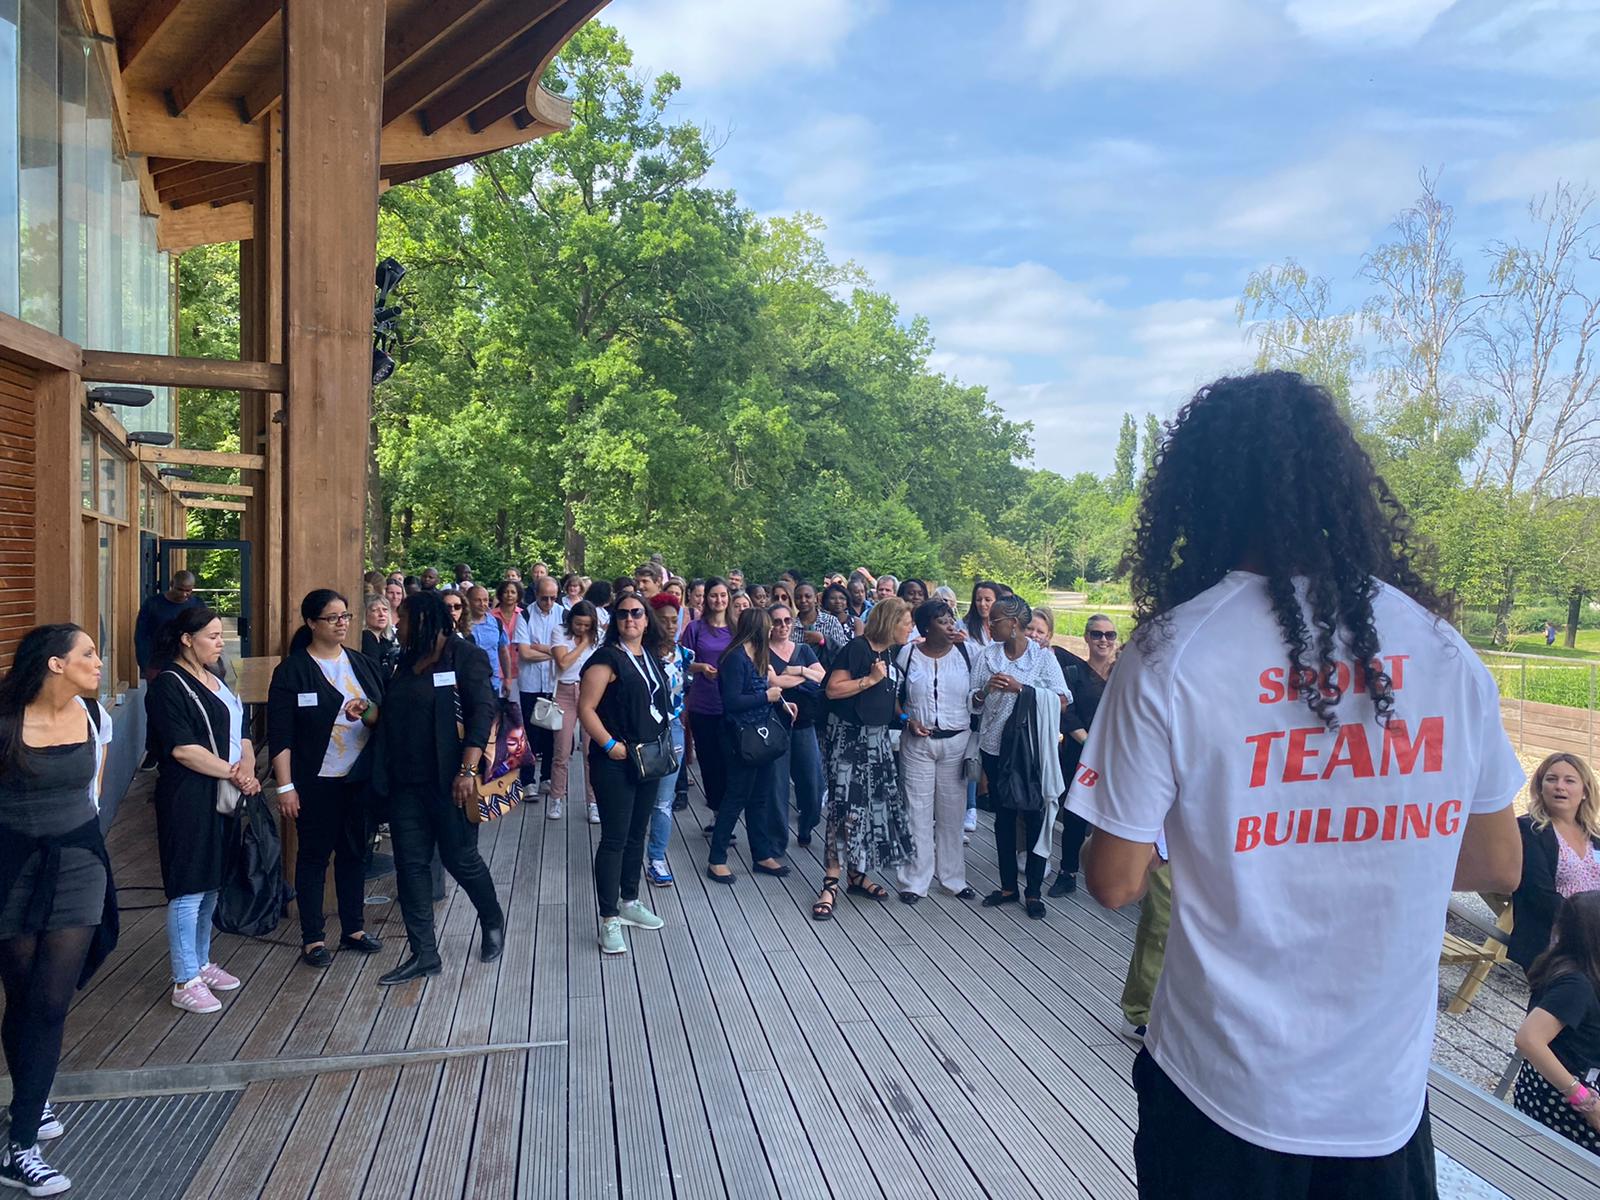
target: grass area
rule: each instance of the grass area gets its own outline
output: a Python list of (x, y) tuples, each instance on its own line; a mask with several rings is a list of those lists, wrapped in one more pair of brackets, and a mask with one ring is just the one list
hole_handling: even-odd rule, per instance
[(1469, 642), (1477, 649), (1487, 651), (1504, 649), (1512, 653), (1585, 660), (1600, 660), (1600, 630), (1578, 630), (1576, 649), (1569, 649), (1564, 646), (1564, 631), (1560, 632), (1555, 646), (1546, 646), (1543, 635), (1535, 633), (1514, 635), (1508, 648), (1495, 647), (1488, 638), (1468, 638)]

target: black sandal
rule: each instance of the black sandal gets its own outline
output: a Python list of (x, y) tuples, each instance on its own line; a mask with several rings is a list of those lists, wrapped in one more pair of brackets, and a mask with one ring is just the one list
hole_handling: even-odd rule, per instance
[(904, 890), (899, 892), (899, 898), (901, 902), (907, 905), (914, 905), (920, 902), (924, 896), (913, 891)]
[(1028, 917), (1035, 920), (1044, 919), (1048, 912), (1043, 900), (1036, 896), (1025, 898), (1025, 909)]
[(1006, 892), (1002, 890), (995, 890), (987, 895), (982, 902), (982, 907), (991, 908), (1018, 902), (1018, 894), (1014, 892)]
[(887, 899), (889, 892), (863, 872), (852, 875), (848, 884), (847, 891), (851, 894), (860, 895), (881, 901)]
[[(812, 919), (816, 921), (824, 921), (832, 919), (837, 896), (837, 889), (840, 881), (839, 876), (825, 876), (818, 898), (811, 908)], [(825, 901), (821, 899), (821, 895), (828, 895), (834, 898)]]

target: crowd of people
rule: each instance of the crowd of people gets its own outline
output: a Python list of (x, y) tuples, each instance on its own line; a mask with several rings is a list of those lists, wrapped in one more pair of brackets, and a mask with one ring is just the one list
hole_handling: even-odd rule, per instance
[[(470, 571), (369, 574), (357, 603), (326, 587), (303, 597), (298, 631), (272, 677), (265, 717), (270, 793), (300, 835), (293, 873), (305, 967), (383, 948), (362, 920), (362, 867), (380, 820), (388, 825), (409, 953), (377, 983), (391, 986), (441, 971), (433, 910), (440, 868), (454, 877), (478, 914), (483, 962), (502, 954), (506, 921), (477, 843), (483, 785), (509, 727), (527, 740), (516, 778), (523, 803), (558, 821), (572, 809), (598, 828), (593, 865), (601, 954), (626, 955), (631, 932), (662, 929), (645, 889), (675, 886), (668, 848), (694, 772), (712, 820), (687, 838), (709, 881), (732, 888), (741, 816), (751, 872), (786, 876), (793, 848), (816, 848), (825, 874), (807, 916), (826, 923), (844, 902), (922, 904), (933, 894), (1047, 919), (1047, 900), (1086, 889), (1108, 907), (1144, 900), (1122, 997), (1123, 1034), (1138, 1043), (1136, 1164), (1142, 1197), (1434, 1196), (1426, 1088), (1444, 910), (1452, 889), (1512, 894), (1511, 958), (1526, 971), (1533, 998), (1517, 1039), (1516, 1106), (1592, 1151), (1600, 1143), (1600, 797), (1582, 759), (1557, 753), (1538, 765), (1518, 818), (1524, 775), (1505, 734), (1491, 677), (1442, 616), (1449, 607), (1418, 572), (1410, 526), (1325, 392), (1292, 374), (1219, 380), (1177, 414), (1143, 490), (1130, 576), (1139, 620), (1129, 645), (1106, 613), (1058, 631), (1055, 614), (993, 579), (973, 581), (963, 603), (948, 586), (859, 569), (820, 577), (676, 576), (657, 555), (615, 581), (514, 569), (487, 588)], [(0, 959), (12, 1120), (0, 1181), (48, 1196), (68, 1186), (37, 1149), (62, 1129), (48, 1102), (69, 997), (115, 937), (115, 893), (95, 813), (109, 719), (94, 701), (100, 666), (90, 637), (57, 624), (27, 635), (0, 689)], [(174, 1007), (209, 1015), (240, 982), (210, 955), (231, 805), (261, 790), (245, 708), (218, 673), (223, 624), (181, 575), (141, 613), (141, 643)], [(977, 809), (993, 813), (996, 888), (981, 895), (967, 879)], [(340, 937), (330, 945), (321, 897), (331, 861)], [(1293, 504), (1281, 503), (1284, 478), (1305, 480)], [(571, 761), (583, 754), (583, 792), (574, 798)], [(1349, 919), (1352, 901), (1377, 920)]]

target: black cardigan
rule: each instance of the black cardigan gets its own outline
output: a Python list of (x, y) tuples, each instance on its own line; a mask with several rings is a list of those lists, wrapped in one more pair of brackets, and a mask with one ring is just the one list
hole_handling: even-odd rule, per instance
[[(1555, 888), (1555, 876), (1559, 854), (1558, 835), (1551, 824), (1535, 831), (1531, 816), (1517, 817), (1523, 852), (1522, 880), (1513, 895), (1513, 927), (1509, 937), (1508, 957), (1526, 970), (1549, 945), (1557, 912), (1561, 899)], [(1600, 839), (1595, 839), (1595, 847), (1600, 852)]]
[[(436, 781), (440, 795), (448, 795), (460, 767), (461, 753), (466, 745), (484, 749), (499, 709), (492, 685), (488, 656), (475, 643), (458, 636), (447, 638), (439, 659), (424, 674), (455, 673), (454, 697), (444, 685), (435, 689), (433, 719), (438, 776)], [(394, 731), (385, 724), (392, 719), (392, 705), (380, 710), (372, 769), (372, 787), (383, 796), (391, 795), (394, 781), (390, 778), (387, 743)], [(460, 697), (461, 726), (458, 731), (454, 699)], [(411, 669), (402, 665), (401, 672)]]
[[(270, 682), (267, 705), (267, 733), (270, 758), (287, 749), (291, 752), (291, 778), (298, 782), (316, 777), (326, 754), (333, 727), (347, 699), (330, 683), (307, 649), (290, 652), (275, 669)], [(381, 704), (384, 683), (376, 664), (364, 654), (347, 650), (347, 656), (358, 682), (374, 704)], [(370, 777), (375, 739), (371, 737), (346, 778), (355, 783)], [(300, 707), (299, 695), (316, 694), (317, 706)]]

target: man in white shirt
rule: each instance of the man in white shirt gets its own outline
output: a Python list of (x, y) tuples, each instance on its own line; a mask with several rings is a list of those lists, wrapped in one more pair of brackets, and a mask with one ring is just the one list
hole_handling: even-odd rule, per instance
[(1141, 1197), (1422, 1199), (1436, 1195), (1425, 1091), (1436, 1008), (1439, 941), (1451, 889), (1510, 891), (1520, 878), (1520, 843), (1510, 805), (1524, 778), (1501, 724), (1495, 686), (1475, 654), (1437, 614), (1445, 603), (1413, 569), (1414, 541), (1396, 504), (1325, 391), (1289, 372), (1221, 380), (1202, 391), (1174, 418), (1141, 502), (1131, 587), (1141, 606), (1139, 629), (1114, 671), (1085, 747), (1067, 805), (1096, 828), (1084, 860), (1088, 890), (1114, 908), (1139, 898), (1163, 827), (1171, 850), (1172, 915), (1165, 962), (1134, 1076), (1141, 1111), (1135, 1153)]
[(525, 794), (531, 795), (536, 759), (543, 792), (548, 792), (554, 752), (554, 732), (532, 722), (533, 709), (540, 699), (553, 702), (555, 690), (554, 665), (549, 646), (561, 630), (563, 610), (557, 603), (558, 585), (554, 578), (546, 574), (536, 578), (536, 598), (519, 617), (513, 637), (513, 654), (518, 664), (517, 674), (520, 699), (531, 752), (529, 760), (522, 769)]

